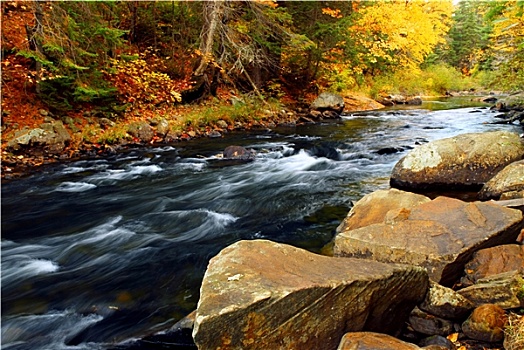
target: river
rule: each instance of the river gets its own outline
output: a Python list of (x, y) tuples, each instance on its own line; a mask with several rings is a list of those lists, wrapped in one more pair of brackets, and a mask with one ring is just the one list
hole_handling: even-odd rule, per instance
[[(479, 132), (502, 129), (523, 132), (518, 126), (485, 124), (493, 120), (493, 113), (484, 107), (461, 107), (455, 98), (424, 103), (422, 107), (349, 114), (338, 120), (316, 124), (228, 134), (219, 139), (204, 139), (153, 148), (131, 150), (106, 159), (84, 160), (47, 167), (37, 174), (2, 184), (1, 302), (2, 308), (2, 349), (54, 350), (67, 349), (106, 349), (117, 343), (166, 329), (195, 308), (199, 295), (199, 286), (209, 259), (228, 245), (242, 239), (266, 239), (289, 244), (317, 252), (332, 239), (335, 229), (356, 200), (375, 190), (388, 187), (389, 175), (394, 165), (409, 149), (426, 142), (467, 132)], [(240, 145), (257, 151), (254, 162), (225, 166), (216, 155), (229, 145)]]

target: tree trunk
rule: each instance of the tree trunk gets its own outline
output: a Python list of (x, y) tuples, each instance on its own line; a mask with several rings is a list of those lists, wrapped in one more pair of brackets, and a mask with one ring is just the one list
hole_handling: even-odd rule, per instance
[[(44, 55), (42, 44), (43, 32), (43, 27), (44, 15), (42, 7), (39, 0), (36, 0), (32, 3), (34, 4), (35, 26), (32, 28), (27, 25), (25, 27), (28, 38), (29, 44), (30, 49), (36, 52), (41, 56), (45, 56)], [(40, 91), (39, 80), (40, 82), (42, 68), (42, 64), (39, 60), (35, 60), (36, 80), (36, 90), (38, 94)]]
[(211, 94), (215, 96), (220, 72), (213, 64), (215, 60), (214, 50), (215, 38), (218, 28), (222, 21), (224, 16), (224, 10), (226, 6), (226, 1), (215, 0), (207, 2), (204, 8), (204, 13), (205, 23), (202, 30), (201, 35), (202, 40), (200, 45), (201, 57), (197, 67), (192, 75), (193, 86), (189, 89), (182, 92), (182, 98), (184, 102), (192, 102), (201, 100)]

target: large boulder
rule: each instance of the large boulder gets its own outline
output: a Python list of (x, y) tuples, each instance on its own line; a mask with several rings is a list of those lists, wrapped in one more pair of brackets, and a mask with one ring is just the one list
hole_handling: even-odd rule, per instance
[(475, 202), (469, 203), (446, 197), (439, 197), (431, 201), (423, 203), (411, 209), (403, 209), (400, 215), (386, 215), (384, 222), (338, 233), (334, 239), (333, 252), (335, 256), (363, 258), (382, 262), (410, 264), (425, 267), (431, 279), (445, 286), (452, 286), (461, 276), (465, 265), (478, 250), (506, 243), (514, 243), (523, 224), (522, 211), (503, 207), (490, 202)]
[(428, 197), (421, 195), (403, 191), (396, 189), (390, 189), (388, 190), (378, 190), (366, 195), (355, 204), (341, 224), (337, 227), (337, 232), (341, 232), (355, 229), (373, 224), (383, 223), (387, 215), (388, 221), (409, 214), (410, 209), (420, 204), (431, 201)]
[(464, 134), (453, 137), (435, 141), (421, 145), (412, 150), (396, 164), (392, 172), (390, 180), (391, 186), (396, 188), (425, 190), (432, 189), (464, 189), (479, 188), (507, 165), (524, 157), (524, 144), (517, 133), (498, 131), (494, 132)]
[(479, 194), (479, 199), (505, 199), (524, 198), (524, 160), (520, 160), (512, 163), (507, 166), (498, 173), (486, 183), (485, 183)]
[(337, 115), (341, 113), (344, 109), (345, 104), (342, 96), (334, 93), (324, 92), (319, 95), (311, 105), (310, 108), (311, 110), (323, 112), (326, 111), (332, 111), (337, 113)]
[(392, 334), (399, 333), (412, 308), (423, 299), (428, 287), (428, 277), (424, 269), (414, 266), (387, 264), (356, 259), (334, 258), (315, 254), (294, 247), (265, 240), (239, 241), (224, 249), (210, 261), (202, 283), (193, 334), (194, 339), (199, 349), (316, 349), (336, 349), (342, 336), (347, 332), (366, 330)]

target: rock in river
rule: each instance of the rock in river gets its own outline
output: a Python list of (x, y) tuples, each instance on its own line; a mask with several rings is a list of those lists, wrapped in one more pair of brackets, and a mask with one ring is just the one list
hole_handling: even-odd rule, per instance
[(507, 165), (524, 157), (524, 144), (517, 133), (498, 131), (492, 132), (463, 134), (450, 138), (434, 141), (417, 147), (411, 151), (396, 164), (392, 172), (390, 180), (391, 186), (402, 189), (414, 189), (418, 190), (437, 189), (464, 189), (479, 188)]
[(195, 342), (200, 349), (296, 349), (336, 349), (343, 335), (348, 332), (365, 330), (393, 334), (398, 333), (415, 305), (422, 301), (428, 287), (428, 277), (424, 269), (413, 266), (380, 263), (348, 258), (336, 258), (318, 255), (291, 246), (264, 240), (238, 242), (224, 249), (210, 261), (203, 280), (193, 334)]
[[(505, 243), (513, 243), (517, 237), (523, 224), (522, 211), (506, 208), (490, 202), (475, 202), (469, 203), (446, 197), (438, 197), (431, 201), (424, 202), (414, 207), (391, 210), (385, 214), (383, 222), (377, 223), (354, 229), (349, 229), (338, 233), (334, 240), (334, 255), (361, 258), (384, 262), (411, 264), (427, 268), (430, 278), (445, 286), (450, 286), (458, 280), (463, 272), (464, 267), (475, 251)], [(363, 215), (365, 223), (365, 213), (359, 213), (355, 211), (354, 216)], [(367, 203), (372, 208), (374, 203)], [(359, 203), (353, 208), (356, 209)]]

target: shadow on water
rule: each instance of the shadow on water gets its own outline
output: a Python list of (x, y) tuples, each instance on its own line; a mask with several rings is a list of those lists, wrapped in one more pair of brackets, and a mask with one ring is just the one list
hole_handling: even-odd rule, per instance
[[(317, 252), (331, 240), (339, 223), (343, 220), (353, 203), (366, 194), (388, 186), (390, 172), (396, 162), (410, 149), (429, 141), (462, 133), (513, 128), (509, 126), (484, 124), (493, 117), (489, 110), (474, 108), (446, 110), (409, 109), (354, 113), (333, 121), (245, 133), (231, 133), (220, 139), (192, 141), (169, 146), (129, 151), (104, 160), (80, 161), (49, 167), (43, 173), (2, 185), (2, 349), (108, 349), (123, 341), (156, 333), (169, 328), (196, 307), (200, 284), (209, 259), (226, 246), (242, 239), (268, 239)], [(220, 166), (216, 155), (232, 143), (255, 150), (257, 156), (252, 162)], [(145, 337), (142, 342), (132, 345), (150, 349), (173, 340)]]

